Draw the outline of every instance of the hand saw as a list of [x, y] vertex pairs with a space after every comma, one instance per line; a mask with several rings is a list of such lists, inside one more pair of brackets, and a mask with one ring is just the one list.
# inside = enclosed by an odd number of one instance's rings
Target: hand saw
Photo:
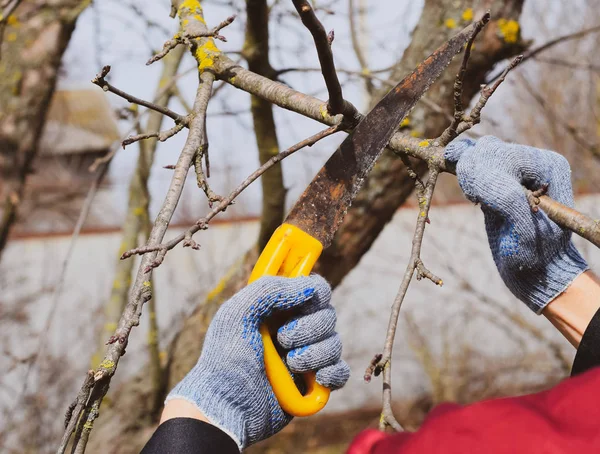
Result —
[[[249, 279], [250, 283], [266, 275], [296, 277], [309, 274], [324, 248], [330, 245], [333, 237], [364, 180], [401, 122], [456, 55], [464, 48], [474, 30], [474, 24], [461, 32], [439, 48], [389, 92], [360, 122], [354, 130], [342, 143], [315, 177], [296, 203], [281, 226], [275, 231], [259, 257]], [[303, 375], [307, 390], [303, 396], [297, 388], [291, 375], [276, 349], [267, 324], [263, 324], [260, 329], [263, 343], [266, 374], [276, 397], [283, 410], [292, 416], [309, 416], [321, 410], [328, 401], [330, 390], [316, 382], [316, 373], [312, 372]]]

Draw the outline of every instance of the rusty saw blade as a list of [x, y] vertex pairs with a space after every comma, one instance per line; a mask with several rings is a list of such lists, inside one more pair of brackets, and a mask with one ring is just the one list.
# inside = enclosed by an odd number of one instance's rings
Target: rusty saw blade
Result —
[[465, 46], [475, 29], [473, 25], [465, 29], [439, 48], [389, 92], [360, 122], [329, 159], [300, 197], [288, 215], [285, 222], [295, 225], [321, 242], [324, 248], [330, 245], [333, 237], [364, 180], [403, 119], [438, 78], [452, 60]]

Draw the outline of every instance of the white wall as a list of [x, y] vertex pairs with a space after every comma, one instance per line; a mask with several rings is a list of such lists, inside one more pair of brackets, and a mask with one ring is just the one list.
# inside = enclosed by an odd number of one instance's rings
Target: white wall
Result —
[[[426, 331], [433, 354], [441, 354], [444, 343], [443, 329], [449, 329], [454, 349], [468, 345], [475, 354], [493, 355], [502, 358], [525, 354], [521, 342], [514, 342], [479, 314], [478, 296], [463, 290], [461, 280], [467, 280], [478, 291], [511, 309], [522, 306], [507, 291], [496, 273], [486, 242], [481, 212], [477, 207], [466, 204], [446, 207], [433, 207], [423, 246], [423, 259], [430, 269], [444, 279], [444, 286], [440, 288], [425, 280], [412, 282], [402, 311], [410, 313]], [[339, 314], [339, 330], [344, 342], [344, 357], [351, 365], [353, 374], [348, 387], [334, 394], [327, 410], [335, 410], [377, 404], [380, 398], [380, 381], [376, 379], [369, 385], [363, 384], [362, 377], [370, 358], [382, 349], [391, 305], [408, 260], [416, 209], [401, 209], [370, 250], [334, 293], [334, 302]], [[61, 373], [66, 377], [75, 376], [73, 394], [89, 364], [89, 357], [95, 347], [94, 331], [102, 322], [100, 306], [110, 293], [113, 265], [118, 253], [120, 233], [83, 235], [77, 243], [44, 347], [56, 357], [66, 356], [70, 363]], [[169, 253], [164, 263], [155, 272], [155, 290], [161, 333], [164, 338], [174, 333], [182, 315], [199, 303], [226, 269], [256, 238], [258, 225], [254, 221], [234, 224], [216, 224], [207, 231], [198, 233], [195, 238], [202, 246], [200, 252], [178, 247]], [[2, 271], [2, 279], [8, 285], [1, 291], [5, 302], [53, 285], [70, 240], [67, 236], [13, 241], [6, 250], [3, 262], [10, 265]], [[44, 327], [53, 305], [53, 292], [48, 290], [26, 308], [31, 323], [2, 327], [2, 337], [14, 353], [24, 356], [38, 348], [38, 334]], [[406, 344], [402, 324], [397, 335], [393, 378], [395, 395], [405, 397], [429, 388], [428, 380]], [[144, 349], [148, 321], [144, 319], [143, 324], [132, 332], [130, 344], [117, 372], [116, 383], [133, 373], [146, 361]], [[578, 206], [584, 212], [600, 217], [599, 196], [588, 196], [578, 199]], [[3, 378], [17, 389], [21, 389], [26, 368], [18, 367]], [[552, 334], [552, 328], [545, 320], [522, 308], [525, 319]], [[595, 247], [583, 247], [584, 254], [596, 270], [600, 271], [600, 253]], [[528, 340], [529, 352], [539, 352], [540, 344]], [[567, 356], [573, 353], [565, 341], [564, 346]], [[0, 398], [10, 402], [17, 393]], [[494, 314], [489, 309], [483, 309], [484, 314]], [[175, 229], [166, 236], [177, 235]]]

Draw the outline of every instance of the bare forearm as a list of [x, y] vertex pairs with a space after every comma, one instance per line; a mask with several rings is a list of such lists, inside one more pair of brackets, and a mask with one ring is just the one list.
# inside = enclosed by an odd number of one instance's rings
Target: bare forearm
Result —
[[575, 348], [578, 348], [584, 333], [592, 318], [600, 308], [600, 280], [592, 271], [587, 271], [578, 276], [568, 288], [560, 295], [545, 307], [542, 313], [565, 337]]

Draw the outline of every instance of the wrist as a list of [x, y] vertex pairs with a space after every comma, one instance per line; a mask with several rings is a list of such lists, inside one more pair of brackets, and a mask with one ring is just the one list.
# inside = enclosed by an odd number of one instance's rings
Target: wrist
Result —
[[544, 308], [542, 313], [563, 335], [574, 347], [578, 348], [584, 333], [590, 322], [596, 313], [600, 308], [600, 280], [591, 271], [586, 271], [578, 276], [564, 292], [559, 295]]
[[160, 418], [160, 424], [170, 419], [178, 418], [182, 417], [196, 419], [207, 423], [212, 424], [204, 414], [200, 411], [196, 405], [184, 399], [175, 398], [168, 401], [166, 403]]

